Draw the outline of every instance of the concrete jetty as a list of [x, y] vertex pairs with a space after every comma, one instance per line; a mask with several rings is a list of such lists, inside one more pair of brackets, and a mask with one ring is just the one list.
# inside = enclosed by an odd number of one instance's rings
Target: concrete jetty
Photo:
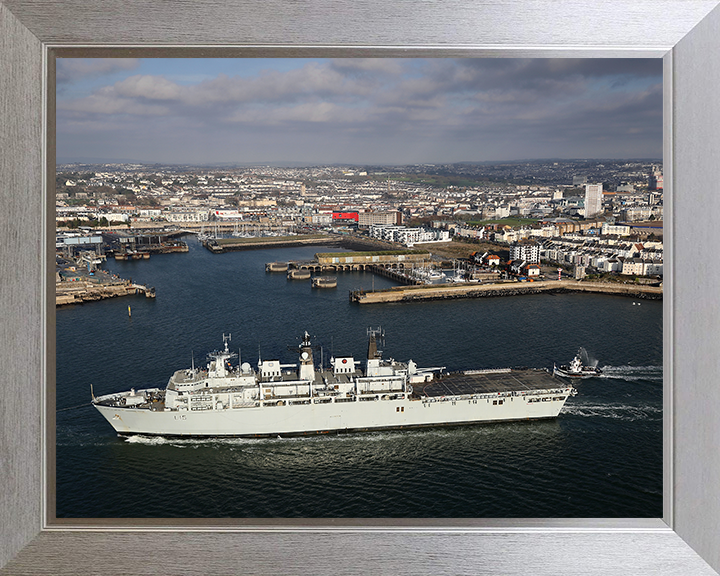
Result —
[[590, 282], [563, 280], [555, 281], [513, 282], [478, 284], [445, 284], [395, 287], [388, 289], [376, 291], [355, 290], [350, 292], [350, 301], [362, 304], [467, 298], [511, 296], [545, 293], [559, 293], [576, 292], [599, 293], [628, 296], [640, 299], [662, 299], [662, 286]]

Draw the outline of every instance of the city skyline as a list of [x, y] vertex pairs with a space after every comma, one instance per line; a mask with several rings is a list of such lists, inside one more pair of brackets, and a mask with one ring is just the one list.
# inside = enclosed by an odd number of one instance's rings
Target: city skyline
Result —
[[364, 164], [400, 164], [503, 161], [556, 158], [662, 158], [662, 60], [655, 59], [57, 59], [57, 162], [131, 162], [193, 164], [247, 163]]

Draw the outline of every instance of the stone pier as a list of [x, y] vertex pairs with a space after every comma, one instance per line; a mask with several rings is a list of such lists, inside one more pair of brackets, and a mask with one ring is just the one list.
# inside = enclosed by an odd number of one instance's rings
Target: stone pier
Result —
[[365, 291], [359, 290], [350, 292], [350, 300], [361, 304], [412, 301], [524, 295], [544, 293], [559, 293], [576, 292], [599, 293], [628, 296], [640, 299], [662, 299], [662, 287], [630, 284], [602, 283], [562, 280], [556, 281], [512, 282], [477, 284], [446, 284], [396, 287], [378, 291]]

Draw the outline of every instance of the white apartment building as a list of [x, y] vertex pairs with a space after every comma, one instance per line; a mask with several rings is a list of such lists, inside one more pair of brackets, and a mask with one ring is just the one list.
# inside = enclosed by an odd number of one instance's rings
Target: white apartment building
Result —
[[477, 228], [458, 225], [455, 229], [455, 235], [468, 238], [482, 239], [486, 237], [486, 231], [484, 227]]
[[657, 219], [663, 219], [663, 206], [638, 206], [627, 208], [621, 212], [621, 217], [625, 220], [630, 222], [637, 221], [649, 220], [650, 216], [653, 216]]
[[621, 274], [626, 275], [645, 275], [646, 263], [642, 259], [638, 258], [626, 258], [623, 263]]
[[603, 235], [613, 235], [626, 236], [630, 234], [630, 226], [625, 225], [621, 225], [611, 224], [606, 222], [602, 224], [601, 233]]
[[448, 230], [417, 228], [409, 228], [404, 226], [376, 224], [370, 226], [369, 232], [371, 237], [381, 239], [386, 241], [400, 243], [406, 246], [410, 247], [416, 244], [430, 242], [446, 242], [450, 240], [450, 235]]
[[602, 182], [598, 184], [585, 184], [585, 199], [584, 201], [585, 211], [584, 215], [586, 219], [594, 216], [602, 212], [602, 201], [603, 187]]
[[368, 228], [373, 225], [396, 225], [399, 221], [399, 214], [397, 211], [381, 212], [367, 211], [369, 212], [358, 212], [358, 228]]
[[204, 210], [202, 211], [169, 211], [163, 213], [163, 217], [169, 222], [204, 222], [209, 220], [209, 210]]
[[623, 261], [617, 258], [609, 258], [603, 262], [603, 265], [601, 269], [605, 272], [621, 272], [623, 267]]
[[532, 242], [530, 243], [520, 243], [512, 244], [509, 249], [509, 260], [519, 260], [528, 263], [540, 263], [540, 246], [536, 243]]
[[545, 226], [541, 228], [537, 228], [530, 229], [530, 237], [534, 237], [551, 238], [559, 236], [559, 229], [555, 226]]
[[128, 214], [119, 213], [111, 212], [98, 212], [96, 216], [98, 219], [105, 218], [109, 223], [116, 222], [128, 222], [130, 218]]
[[162, 216], [162, 210], [158, 209], [140, 209], [136, 212], [139, 219], [145, 219], [158, 218]]

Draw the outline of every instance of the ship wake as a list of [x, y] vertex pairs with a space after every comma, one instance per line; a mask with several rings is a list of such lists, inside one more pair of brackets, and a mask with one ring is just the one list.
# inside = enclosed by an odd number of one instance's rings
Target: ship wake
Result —
[[565, 405], [562, 410], [562, 414], [576, 416], [614, 419], [627, 421], [650, 420], [662, 420], [662, 407], [650, 405], [633, 405], [617, 403], [595, 404], [589, 404], [575, 403]]
[[602, 373], [597, 377], [617, 379], [628, 381], [637, 381], [641, 380], [658, 382], [662, 382], [663, 378], [663, 366], [602, 366]]

